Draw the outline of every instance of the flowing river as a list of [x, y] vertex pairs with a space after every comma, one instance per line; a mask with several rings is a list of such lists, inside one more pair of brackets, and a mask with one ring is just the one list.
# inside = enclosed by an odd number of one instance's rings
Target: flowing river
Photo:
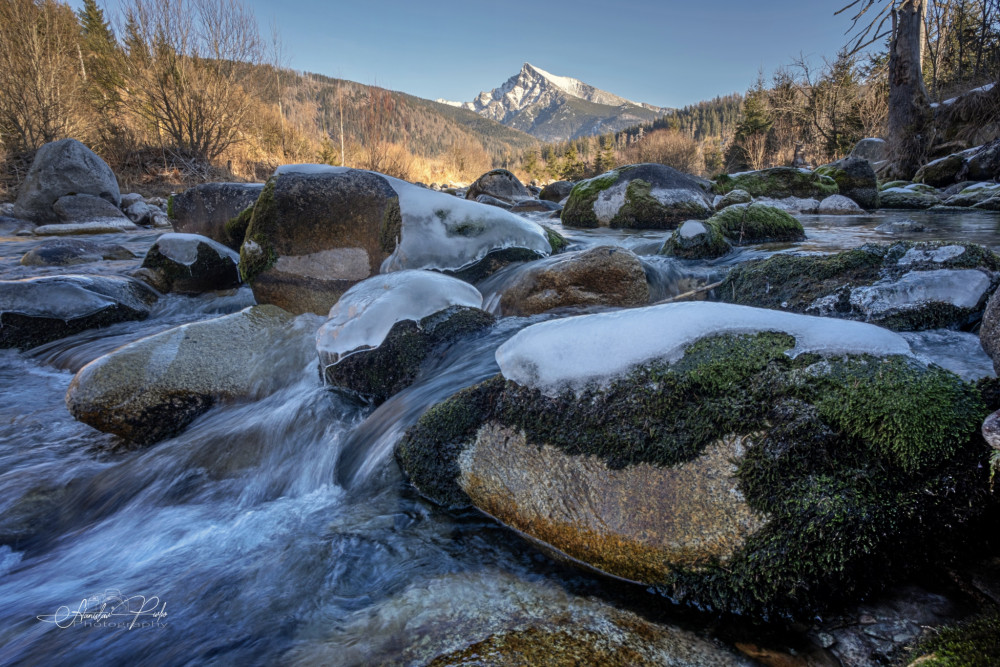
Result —
[[[317, 369], [313, 336], [323, 319], [302, 315], [268, 366], [280, 389], [260, 401], [216, 406], [177, 437], [142, 450], [122, 451], [114, 439], [72, 419], [63, 400], [74, 373], [91, 360], [127, 342], [187, 322], [234, 312], [254, 302], [247, 288], [228, 294], [162, 298], [150, 319], [91, 331], [26, 351], [0, 351], [0, 664], [425, 664], [427, 657], [458, 651], [494, 632], [560, 621], [597, 627], [609, 608], [623, 609], [728, 651], [734, 637], [708, 619], [670, 605], [643, 590], [558, 563], [481, 513], [448, 513], [419, 499], [402, 477], [391, 455], [394, 444], [431, 404], [497, 373], [494, 349], [520, 329], [553, 315], [504, 319], [486, 335], [459, 342], [425, 368], [416, 383], [374, 410], [323, 388]], [[876, 240], [961, 240], [1000, 248], [1000, 214], [888, 212], [872, 217], [803, 216], [808, 238], [801, 244], [754, 247], [715, 262], [682, 262], [654, 255], [666, 233], [563, 229], [576, 247], [608, 243], [626, 246], [643, 256], [656, 301], [718, 280], [733, 263], [787, 251], [829, 252]], [[906, 335], [915, 351], [970, 379], [992, 374], [992, 365], [971, 333], [934, 331]], [[16, 262], [38, 239], [1, 238], [0, 279], [73, 272], [114, 272], [135, 268], [137, 261], [86, 264], [66, 270], [21, 267]], [[106, 617], [74, 615], [122, 598], [150, 613]], [[149, 232], [93, 239], [124, 243], [141, 255], [157, 236]], [[506, 280], [522, 267], [512, 267], [480, 284], [489, 307]], [[884, 232], [875, 227], [904, 220], [919, 223], [926, 231]]]

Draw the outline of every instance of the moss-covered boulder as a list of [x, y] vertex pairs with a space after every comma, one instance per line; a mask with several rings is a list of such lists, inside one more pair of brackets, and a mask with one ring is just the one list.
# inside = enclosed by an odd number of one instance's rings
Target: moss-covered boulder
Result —
[[752, 261], [735, 267], [715, 293], [721, 301], [833, 317], [868, 321], [896, 330], [919, 330], [937, 328], [969, 328], [982, 318], [987, 299], [1000, 281], [1000, 257], [985, 247], [973, 244], [959, 245], [901, 242], [891, 245], [869, 245], [828, 256], [777, 255], [765, 260]]
[[1000, 298], [995, 293], [989, 300], [984, 312], [979, 334], [981, 343], [984, 349], [993, 361], [994, 367], [1000, 375]]
[[578, 182], [571, 192], [562, 212], [561, 221], [568, 226], [590, 228], [602, 227], [656, 229], [672, 229], [686, 219], [706, 219], [712, 212], [712, 203], [701, 182], [693, 177], [664, 165], [654, 164], [638, 164], [621, 167], [596, 177]]
[[889, 182], [881, 183], [879, 187], [880, 192], [894, 188], [900, 188], [908, 186], [914, 184], [910, 181], [904, 180], [894, 180]]
[[520, 201], [533, 198], [533, 196], [514, 174], [504, 169], [494, 169], [484, 174], [471, 184], [466, 192], [466, 199], [478, 200], [482, 194], [510, 205]]
[[76, 419], [104, 432], [111, 433], [136, 444], [150, 444], [181, 432], [196, 418], [217, 402], [258, 397], [266, 394], [273, 386], [275, 354], [287, 341], [291, 316], [275, 306], [256, 306], [231, 315], [184, 325], [133, 342], [93, 361], [78, 372], [65, 395], [67, 407]]
[[965, 164], [965, 155], [959, 153], [940, 158], [927, 163], [919, 169], [913, 179], [916, 183], [922, 183], [935, 187], [943, 187], [955, 183], [959, 178]]
[[973, 206], [974, 209], [997, 212], [1000, 211], [1000, 196], [996, 196], [978, 203]]
[[785, 242], [800, 241], [805, 239], [804, 229], [799, 221], [783, 210], [760, 203], [733, 205], [713, 215], [709, 220], [728, 239], [735, 245], [743, 245], [770, 242]]
[[160, 236], [147, 252], [137, 277], [143, 278], [161, 292], [173, 292], [185, 294], [199, 294], [207, 291], [231, 289], [240, 285], [240, 277], [238, 269], [239, 255], [227, 247], [206, 237], [192, 234], [168, 233]]
[[244, 240], [246, 236], [246, 232], [252, 219], [254, 210], [254, 206], [251, 205], [225, 223], [222, 234], [222, 243], [234, 251], [239, 252]]
[[880, 192], [880, 207], [887, 209], [928, 209], [943, 202], [936, 188], [922, 184], [911, 184], [885, 189]]
[[500, 301], [501, 311], [504, 315], [527, 316], [558, 308], [572, 306], [634, 306], [648, 304], [650, 294], [646, 276], [641, 260], [629, 250], [615, 246], [599, 246], [582, 251], [566, 253], [524, 270], [503, 290]]
[[879, 191], [876, 173], [870, 161], [860, 157], [848, 157], [817, 169], [816, 173], [832, 178], [836, 183], [839, 189], [839, 194], [851, 199], [864, 209], [873, 210], [879, 208]]
[[962, 176], [972, 180], [1000, 180], [1000, 139], [997, 139], [976, 149], [968, 158]]
[[475, 287], [455, 278], [431, 271], [404, 270], [373, 277], [359, 283], [346, 292], [330, 311], [328, 320], [316, 333], [316, 346], [322, 375], [328, 385], [378, 405], [412, 383], [425, 359], [436, 348], [491, 326], [496, 318], [480, 309], [483, 297]]
[[277, 305], [293, 313], [312, 312], [325, 315], [347, 288], [378, 272], [381, 264], [395, 250], [401, 227], [398, 195], [381, 175], [358, 170], [311, 170], [280, 169], [264, 187], [256, 203], [241, 251], [239, 267], [243, 278], [252, 288], [257, 302]]
[[125, 321], [146, 319], [159, 296], [141, 281], [119, 276], [106, 276], [65, 275], [61, 276], [48, 276], [23, 280], [0, 281], [0, 348], [29, 348], [87, 330]]
[[660, 249], [659, 254], [685, 259], [714, 259], [728, 254], [731, 248], [716, 223], [697, 221], [685, 221], [671, 236]]
[[742, 189], [754, 197], [766, 197], [778, 199], [790, 197], [809, 198], [822, 198], [839, 192], [837, 184], [831, 177], [810, 170], [791, 167], [776, 167], [768, 169], [721, 176], [717, 178], [713, 190], [718, 194], [725, 194], [736, 189]]
[[736, 204], [747, 204], [752, 203], [753, 198], [749, 193], [744, 190], [739, 189], [735, 189], [723, 195], [716, 195], [715, 206], [715, 210], [721, 210]]
[[398, 444], [395, 457], [424, 496], [451, 508], [472, 505], [552, 549], [608, 573], [654, 587], [668, 597], [700, 607], [762, 617], [783, 616], [805, 618], [831, 604], [860, 597], [934, 555], [935, 547], [990, 506], [986, 444], [977, 433], [986, 411], [975, 388], [949, 372], [915, 360], [901, 337], [874, 326], [706, 303], [684, 303], [551, 321], [525, 329], [497, 351], [501, 374], [430, 409]]
[[[169, 216], [176, 232], [198, 234], [227, 245], [232, 242], [226, 227], [228, 222], [254, 204], [263, 190], [264, 184], [228, 183], [209, 183], [195, 186], [171, 197], [169, 201]], [[233, 249], [238, 250], [242, 240], [242, 234], [238, 242]]]
[[989, 182], [983, 182], [970, 185], [944, 201], [944, 205], [954, 207], [972, 207], [995, 197], [1000, 196], [1000, 184]]
[[105, 260], [127, 260], [137, 258], [133, 252], [118, 244], [104, 243], [98, 243], [80, 239], [53, 239], [41, 243], [30, 250], [20, 260], [20, 264], [26, 266], [68, 266]]

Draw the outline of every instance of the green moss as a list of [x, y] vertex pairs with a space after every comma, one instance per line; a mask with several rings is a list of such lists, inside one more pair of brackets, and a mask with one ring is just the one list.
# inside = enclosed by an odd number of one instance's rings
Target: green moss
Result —
[[712, 259], [726, 255], [730, 250], [730, 246], [716, 224], [705, 222], [707, 233], [688, 239], [681, 237], [679, 229], [675, 231], [662, 247], [659, 254], [686, 259]]
[[595, 214], [593, 205], [600, 193], [617, 183], [619, 176], [619, 171], [612, 171], [600, 176], [579, 182], [573, 187], [566, 204], [561, 214], [561, 220], [564, 225], [585, 228], [596, 228], [600, 224]]
[[667, 229], [675, 226], [676, 220], [669, 210], [651, 195], [652, 185], [641, 179], [631, 180], [627, 185], [623, 204], [610, 222], [610, 228], [633, 228], [638, 227], [660, 229]]
[[995, 608], [977, 617], [956, 625], [943, 628], [921, 641], [911, 655], [911, 665], [918, 664], [917, 656], [922, 667], [990, 667], [1000, 664], [1000, 610]]
[[809, 172], [789, 167], [777, 167], [773, 168], [717, 178], [713, 187], [713, 193], [723, 195], [735, 189], [743, 189], [755, 197], [785, 198], [793, 196], [798, 197], [823, 197], [839, 193], [839, 188], [833, 178], [814, 172]]
[[736, 245], [785, 241], [799, 241], [805, 238], [804, 229], [799, 221], [783, 210], [761, 204], [741, 204], [726, 208], [712, 216], [708, 221], [717, 226], [723, 235]]
[[174, 195], [172, 194], [167, 197], [167, 214], [169, 219], [175, 219], [174, 206]]
[[253, 215], [254, 206], [250, 206], [226, 223], [224, 228], [226, 237], [226, 245], [232, 249], [238, 252], [241, 247], [251, 220]]
[[975, 387], [963, 382], [954, 374], [937, 367], [924, 368], [915, 362], [899, 358], [892, 358], [881, 361], [853, 361], [839, 365], [824, 381], [827, 390], [817, 404], [821, 416], [830, 424], [873, 449], [874, 454], [891, 460], [904, 471], [915, 472], [939, 461], [949, 459], [976, 431], [988, 413]]
[[613, 469], [644, 463], [669, 467], [698, 457], [708, 445], [729, 434], [749, 435], [735, 475], [748, 504], [768, 520], [728, 562], [664, 572], [656, 587], [667, 597], [711, 610], [727, 610], [766, 618], [777, 616], [801, 618], [840, 600], [871, 592], [912, 566], [930, 558], [944, 527], [963, 525], [990, 504], [987, 464], [990, 449], [977, 433], [985, 412], [975, 388], [938, 368], [925, 368], [903, 358], [856, 357], [821, 361], [816, 355], [786, 356], [795, 340], [781, 333], [705, 338], [689, 347], [680, 362], [649, 364], [606, 386], [550, 397], [498, 377], [458, 394], [429, 412], [404, 436], [396, 455], [422, 494], [454, 507], [469, 502], [456, 483], [458, 455], [483, 423], [493, 421], [524, 432], [528, 442], [556, 447], [567, 454], [596, 456]]
[[551, 227], [546, 225], [542, 225], [543, 229], [545, 230], [546, 236], [552, 250], [553, 255], [558, 254], [566, 249], [570, 242], [563, 236]]
[[879, 188], [880, 191], [884, 191], [893, 188], [900, 188], [908, 186], [912, 184], [912, 181], [900, 180], [895, 180], [880, 185]]
[[402, 218], [398, 198], [391, 200], [386, 208], [385, 213], [381, 222], [379, 232], [379, 239], [380, 249], [387, 254], [392, 254], [396, 248], [401, 239], [402, 233]]
[[275, 199], [276, 178], [272, 177], [265, 185], [254, 207], [243, 245], [240, 250], [240, 271], [242, 279], [249, 284], [259, 275], [274, 265], [278, 259], [278, 255], [270, 239], [278, 228], [278, 217]]

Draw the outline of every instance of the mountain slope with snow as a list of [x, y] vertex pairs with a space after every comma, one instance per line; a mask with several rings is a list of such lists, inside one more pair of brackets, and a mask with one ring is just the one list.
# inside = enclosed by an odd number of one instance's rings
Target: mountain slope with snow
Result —
[[570, 77], [557, 76], [525, 62], [520, 72], [492, 91], [483, 91], [473, 102], [461, 103], [438, 100], [443, 103], [465, 108], [546, 141], [559, 141], [624, 129], [642, 122], [649, 122], [669, 112], [669, 109], [634, 102]]

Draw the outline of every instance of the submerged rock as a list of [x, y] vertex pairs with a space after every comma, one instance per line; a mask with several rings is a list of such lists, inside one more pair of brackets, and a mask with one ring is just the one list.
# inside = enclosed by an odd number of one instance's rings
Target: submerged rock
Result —
[[505, 210], [509, 210], [512, 208], [512, 204], [510, 203], [487, 194], [481, 194], [474, 198], [476, 202], [486, 205], [494, 206]]
[[62, 197], [69, 195], [90, 195], [104, 199], [116, 208], [120, 205], [121, 196], [116, 177], [108, 165], [98, 156], [83, 144], [75, 139], [64, 139], [46, 144], [39, 149], [20, 189], [15, 204], [14, 216], [40, 223], [55, 222], [60, 219], [53, 206]]
[[717, 291], [721, 301], [834, 317], [869, 321], [896, 330], [914, 330], [969, 327], [981, 318], [988, 297], [1000, 281], [1000, 257], [983, 246], [901, 242], [890, 246], [872, 244], [830, 256], [777, 255], [765, 260], [753, 261], [735, 267]]
[[466, 199], [477, 200], [482, 194], [504, 202], [509, 205], [528, 199], [535, 198], [513, 173], [504, 169], [494, 169], [484, 174], [471, 184], [466, 193]]
[[514, 213], [547, 212], [558, 212], [562, 210], [561, 206], [554, 202], [543, 200], [523, 200], [512, 206], [509, 210]]
[[624, 248], [612, 246], [600, 246], [582, 251], [567, 253], [549, 261], [524, 270], [503, 292], [500, 302], [503, 315], [527, 316], [566, 306], [594, 306], [598, 305], [623, 307], [643, 305], [649, 302], [649, 289], [642, 263], [635, 254]]
[[708, 221], [717, 227], [721, 233], [735, 245], [744, 245], [769, 242], [781, 242], [800, 241], [805, 238], [804, 229], [799, 221], [783, 210], [760, 203], [736, 204], [716, 213]]
[[[264, 184], [224, 183], [210, 183], [195, 186], [171, 197], [168, 211], [175, 231], [202, 235], [221, 243], [228, 244], [230, 239], [225, 230], [226, 223], [254, 204], [264, 188]], [[243, 242], [241, 237], [235, 249]]]
[[658, 254], [677, 257], [683, 259], [712, 259], [726, 255], [732, 249], [716, 223], [691, 220], [683, 223], [664, 244]]
[[107, 260], [121, 260], [136, 259], [136, 254], [121, 245], [106, 243], [99, 243], [78, 239], [54, 239], [41, 243], [25, 254], [20, 260], [20, 264], [26, 266], [65, 266]]
[[524, 329], [496, 352], [502, 374], [431, 408], [397, 445], [396, 458], [420, 493], [450, 508], [472, 505], [543, 544], [604, 572], [655, 587], [672, 599], [706, 609], [765, 617], [805, 618], [838, 601], [860, 597], [934, 552], [933, 546], [989, 505], [984, 461], [989, 449], [977, 434], [986, 411], [975, 388], [949, 372], [915, 361], [902, 337], [870, 325], [707, 303], [683, 303], [550, 321]]
[[225, 246], [205, 237], [193, 234], [168, 233], [160, 236], [146, 254], [141, 269], [148, 278], [148, 282], [162, 292], [174, 292], [186, 294], [196, 294], [208, 291], [230, 289], [240, 285], [240, 277], [238, 269], [239, 255]]
[[462, 281], [435, 272], [407, 270], [373, 277], [356, 285], [346, 292], [331, 310], [328, 321], [316, 333], [316, 345], [322, 374], [326, 383], [378, 405], [413, 382], [423, 362], [435, 348], [493, 325], [495, 318], [480, 309], [483, 297], [476, 288]]
[[78, 372], [71, 383], [66, 396], [67, 407], [76, 419], [104, 432], [112, 433], [136, 444], [150, 444], [181, 432], [196, 418], [217, 402], [265, 395], [272, 383], [267, 351], [281, 342], [292, 316], [273, 306], [256, 306], [227, 316], [188, 324], [135, 341], [93, 361]]
[[579, 182], [575, 185], [564, 207], [561, 218], [563, 225], [588, 228], [601, 227], [655, 229], [672, 229], [686, 219], [706, 219], [712, 212], [712, 202], [699, 180], [665, 165], [653, 164], [638, 164], [618, 168], [599, 176]]
[[818, 172], [791, 167], [776, 167], [757, 171], [744, 172], [720, 177], [713, 188], [716, 193], [723, 195], [735, 189], [744, 190], [754, 197], [765, 197], [779, 199], [791, 197], [806, 198], [822, 198], [839, 192], [837, 184], [833, 179]]
[[0, 281], [0, 348], [29, 348], [93, 328], [105, 326], [123, 321], [144, 319], [149, 315], [151, 306], [158, 298], [156, 293], [144, 284], [134, 279], [115, 276], [97, 276], [67, 275], [41, 277], [22, 280]]
[[52, 224], [41, 225], [35, 228], [33, 233], [38, 236], [70, 236], [90, 234], [111, 234], [132, 231], [136, 231], [140, 228], [123, 216], [122, 218], [109, 218], [88, 222]]

